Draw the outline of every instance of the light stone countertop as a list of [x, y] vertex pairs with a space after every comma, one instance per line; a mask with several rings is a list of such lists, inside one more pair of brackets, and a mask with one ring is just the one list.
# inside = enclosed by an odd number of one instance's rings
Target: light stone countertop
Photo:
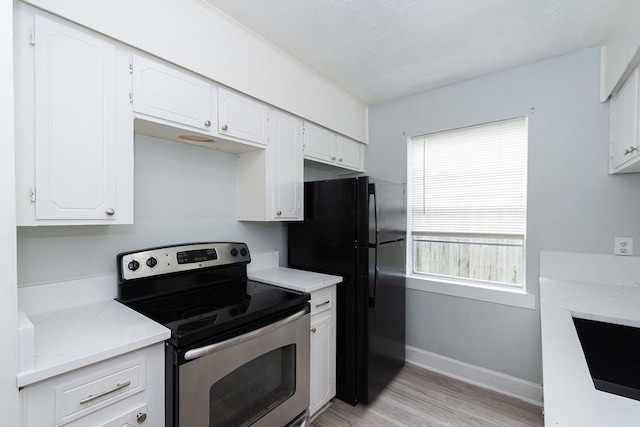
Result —
[[[116, 295], [115, 274], [20, 288], [18, 294], [20, 310], [20, 367], [17, 376], [17, 386], [22, 387], [163, 341], [170, 337], [170, 330], [114, 300]], [[310, 292], [342, 282], [342, 277], [278, 267], [279, 254], [276, 250], [252, 255], [253, 260], [248, 269], [250, 279], [303, 292]]]
[[248, 275], [251, 280], [253, 280], [298, 291], [310, 293], [338, 283], [342, 282], [342, 277], [338, 276], [293, 269], [282, 267], [276, 267], [274, 268], [250, 272]]
[[[57, 284], [48, 284], [19, 291], [19, 303], [24, 303], [25, 315], [32, 324], [32, 333], [23, 335], [25, 340], [32, 340], [19, 344], [22, 359], [26, 359], [17, 375], [17, 387], [23, 387], [62, 374], [166, 340], [170, 337], [170, 330], [116, 301], [112, 299], [97, 301], [82, 300], [77, 306], [70, 303], [73, 288], [78, 285], [84, 288], [101, 287], [104, 280], [87, 279]], [[32, 308], [37, 306], [46, 307], [47, 311], [37, 311]], [[55, 301], [56, 288], [66, 292], [58, 292], [59, 303]], [[94, 294], [104, 297], [106, 293], [98, 291]]]
[[579, 254], [542, 251], [541, 256], [541, 274], [540, 281], [542, 348], [543, 354], [543, 378], [545, 426], [614, 426], [619, 427], [640, 426], [640, 401], [612, 394], [595, 389], [571, 316], [640, 327], [640, 257], [616, 257], [612, 255]]
[[252, 261], [248, 266], [248, 277], [249, 279], [297, 291], [310, 293], [338, 283], [342, 282], [342, 277], [338, 276], [300, 270], [283, 267], [279, 267], [279, 255], [278, 251], [269, 251], [252, 254]]

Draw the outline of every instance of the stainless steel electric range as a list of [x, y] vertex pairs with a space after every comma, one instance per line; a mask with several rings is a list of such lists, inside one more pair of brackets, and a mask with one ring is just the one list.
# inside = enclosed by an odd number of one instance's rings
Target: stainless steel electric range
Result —
[[210, 242], [175, 245], [127, 252], [117, 255], [118, 281], [118, 301], [171, 329], [171, 337], [166, 343], [166, 426], [302, 426], [307, 424], [309, 400], [309, 295], [247, 279], [246, 265], [252, 260], [246, 243]]

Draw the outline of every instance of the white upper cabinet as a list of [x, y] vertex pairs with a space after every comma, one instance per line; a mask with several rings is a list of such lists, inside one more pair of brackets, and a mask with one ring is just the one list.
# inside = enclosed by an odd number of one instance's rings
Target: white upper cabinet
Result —
[[269, 109], [267, 105], [241, 94], [219, 86], [218, 91], [218, 131], [221, 136], [231, 137], [263, 145], [266, 145], [268, 140], [268, 119]]
[[270, 137], [268, 151], [272, 158], [270, 164], [270, 171], [273, 176], [274, 184], [272, 188], [272, 220], [293, 220], [302, 219], [303, 182], [303, 161], [301, 143], [302, 121], [296, 117], [277, 111], [273, 111], [271, 116]]
[[340, 166], [355, 170], [362, 171], [363, 169], [364, 145], [358, 142], [340, 135], [337, 135], [337, 144], [336, 153], [337, 161]]
[[18, 225], [108, 224], [133, 223], [133, 130], [129, 102], [129, 79], [127, 56], [114, 45], [79, 28], [70, 26], [37, 14], [29, 14], [20, 20], [32, 26], [31, 46], [24, 40], [16, 40], [16, 59], [21, 72], [16, 74], [16, 92], [22, 99], [16, 102], [17, 169], [22, 170], [16, 175], [17, 219]]
[[214, 117], [212, 113], [212, 87], [211, 82], [194, 74], [169, 65], [134, 54], [132, 60], [133, 88], [132, 100], [134, 112], [207, 131], [215, 128]]
[[325, 128], [321, 127], [309, 122], [304, 122], [304, 141], [303, 146], [304, 158], [339, 167], [359, 171], [364, 171], [364, 145], [358, 142], [338, 134]]
[[250, 221], [268, 221], [303, 220], [303, 162], [301, 145], [302, 121], [298, 118], [279, 111], [271, 111], [269, 142], [266, 148], [240, 154], [238, 159], [238, 219]]
[[636, 69], [617, 93], [612, 96], [610, 103], [610, 146], [609, 173], [640, 172], [640, 156], [638, 120], [639, 116], [638, 99], [639, 101], [638, 69]]
[[308, 122], [304, 122], [304, 142], [303, 147], [304, 153], [304, 157], [308, 159], [321, 161], [327, 163], [334, 163], [336, 159], [336, 133]]

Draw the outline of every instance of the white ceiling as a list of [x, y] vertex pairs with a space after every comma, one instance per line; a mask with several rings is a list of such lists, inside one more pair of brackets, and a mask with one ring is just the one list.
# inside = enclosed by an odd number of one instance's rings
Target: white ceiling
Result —
[[546, 58], [601, 44], [606, 37], [618, 7], [625, 0], [231, 0], [204, 0], [238, 22], [285, 51], [355, 97], [370, 105]]

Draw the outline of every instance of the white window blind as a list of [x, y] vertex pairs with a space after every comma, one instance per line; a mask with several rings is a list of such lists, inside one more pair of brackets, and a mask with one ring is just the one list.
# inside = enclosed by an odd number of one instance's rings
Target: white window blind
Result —
[[415, 137], [411, 139], [411, 199], [412, 235], [457, 233], [475, 235], [525, 235], [526, 189], [527, 117], [512, 119]]

